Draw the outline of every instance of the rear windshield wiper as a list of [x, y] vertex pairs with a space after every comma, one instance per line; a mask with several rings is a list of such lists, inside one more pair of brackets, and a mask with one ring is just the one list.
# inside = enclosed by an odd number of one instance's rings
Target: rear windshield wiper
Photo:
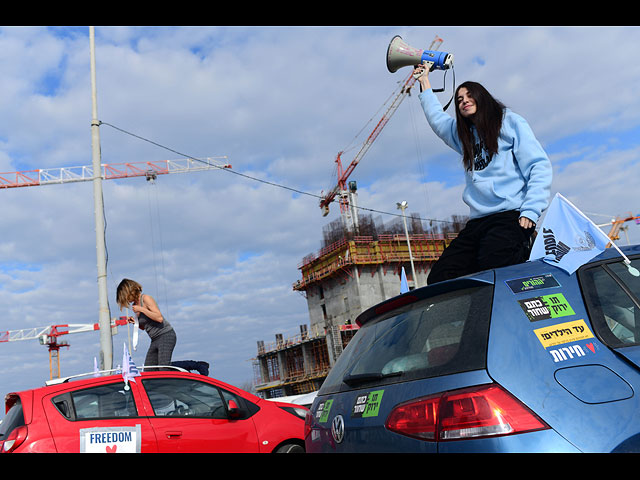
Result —
[[391, 377], [400, 376], [405, 372], [401, 371], [397, 371], [386, 374], [378, 373], [374, 373], [352, 374], [348, 375], [343, 378], [343, 382], [350, 386], [352, 386], [364, 383], [371, 381], [376, 381], [384, 379]]

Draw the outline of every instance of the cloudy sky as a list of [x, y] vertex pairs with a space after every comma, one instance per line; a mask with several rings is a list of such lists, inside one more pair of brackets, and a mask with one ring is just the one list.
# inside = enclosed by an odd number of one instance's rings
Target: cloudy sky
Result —
[[[553, 192], [563, 193], [599, 224], [614, 216], [640, 212], [637, 182], [640, 172], [640, 98], [640, 65], [635, 60], [640, 39], [639, 28], [535, 27], [96, 27], [98, 112], [103, 164], [224, 156], [235, 172], [215, 171], [160, 176], [155, 183], [139, 178], [103, 181], [107, 233], [109, 302], [112, 316], [121, 315], [115, 301], [116, 286], [124, 276], [138, 280], [156, 300], [179, 334], [174, 359], [204, 360], [212, 364], [211, 376], [245, 388], [253, 379], [252, 361], [258, 340], [273, 342], [276, 333], [293, 336], [308, 319], [305, 297], [292, 289], [302, 257], [321, 248], [323, 226], [340, 217], [335, 202], [328, 217], [322, 217], [317, 196], [335, 185], [335, 155], [342, 150], [346, 166], [386, 108], [385, 103], [411, 70], [388, 73], [385, 62], [386, 47], [395, 34], [416, 47], [427, 48], [436, 34], [445, 39], [441, 49], [455, 55], [455, 81], [476, 80], [528, 120], [554, 165]], [[97, 323], [98, 295], [92, 184], [86, 182], [0, 190], [0, 307], [0, 331], [67, 323]], [[7, 27], [0, 30], [0, 173], [92, 164], [89, 27]], [[410, 213], [439, 221], [468, 211], [461, 199], [463, 175], [458, 157], [430, 132], [415, 94], [405, 100], [350, 178], [358, 183], [359, 205], [380, 212], [373, 215], [383, 223], [396, 221], [396, 202], [407, 200]], [[47, 348], [34, 341], [0, 343], [1, 393], [40, 386], [50, 376]], [[100, 347], [97, 332], [65, 336], [71, 347], [60, 351], [63, 376], [91, 370]], [[447, 87], [440, 97], [444, 104], [452, 94], [454, 75], [437, 72], [431, 76], [433, 85]], [[130, 334], [122, 327], [112, 343], [117, 364]], [[133, 360], [142, 365], [149, 339], [143, 334]], [[640, 226], [628, 222], [630, 242], [640, 243]]]

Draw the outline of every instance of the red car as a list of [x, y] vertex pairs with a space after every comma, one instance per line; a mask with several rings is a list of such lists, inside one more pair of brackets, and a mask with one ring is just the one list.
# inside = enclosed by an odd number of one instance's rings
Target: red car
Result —
[[0, 452], [103, 452], [107, 453], [128, 452], [152, 453], [157, 452], [230, 452], [234, 453], [285, 452], [304, 452], [304, 419], [307, 409], [298, 405], [264, 400], [245, 391], [203, 375], [179, 371], [144, 372], [125, 384], [122, 375], [100, 376], [82, 380], [65, 381], [26, 391], [10, 393], [5, 397], [6, 416], [0, 424]]

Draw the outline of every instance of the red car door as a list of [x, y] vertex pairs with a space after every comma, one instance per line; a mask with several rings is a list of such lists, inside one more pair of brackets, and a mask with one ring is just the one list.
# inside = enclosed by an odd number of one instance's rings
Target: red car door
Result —
[[158, 452], [155, 434], [144, 411], [137, 412], [141, 403], [140, 396], [135, 386], [126, 390], [123, 381], [71, 388], [65, 392], [43, 396], [43, 407], [57, 451], [61, 453], [121, 453], [126, 452], [151, 453]]
[[158, 440], [158, 448], [160, 452], [223, 453], [259, 453], [258, 437], [252, 419], [240, 417], [235, 419], [230, 418], [227, 405], [230, 393], [224, 391], [205, 379], [158, 377], [144, 379], [142, 382], [154, 414], [149, 419]]

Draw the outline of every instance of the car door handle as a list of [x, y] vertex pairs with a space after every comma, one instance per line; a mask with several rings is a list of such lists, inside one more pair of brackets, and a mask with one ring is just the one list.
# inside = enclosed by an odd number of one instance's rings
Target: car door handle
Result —
[[182, 432], [178, 431], [167, 431], [166, 434], [167, 438], [170, 439], [174, 439], [179, 438], [182, 436]]

